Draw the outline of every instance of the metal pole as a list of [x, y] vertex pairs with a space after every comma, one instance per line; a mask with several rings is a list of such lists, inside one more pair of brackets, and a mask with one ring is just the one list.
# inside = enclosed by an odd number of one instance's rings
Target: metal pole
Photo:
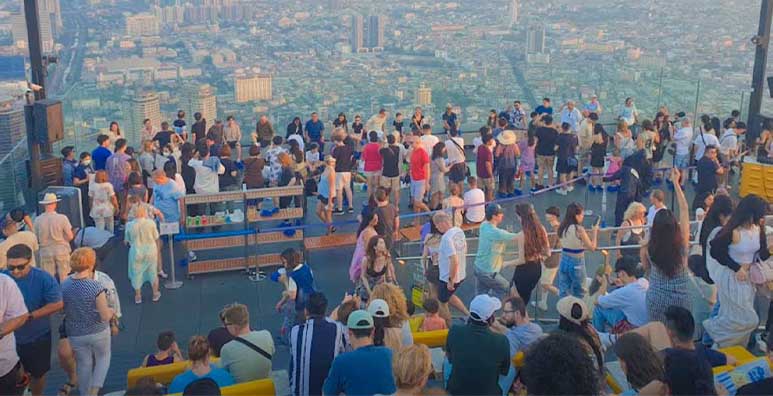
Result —
[[[45, 99], [45, 70], [43, 63], [41, 44], [39, 18], [37, 0], [24, 0], [24, 8], [27, 31], [29, 53], [31, 68], [31, 82], [44, 88], [37, 90], [33, 90], [35, 100]], [[24, 112], [28, 112], [26, 127], [29, 156], [30, 184], [33, 194], [37, 194], [43, 187], [43, 180], [41, 168], [41, 147], [35, 135], [34, 117], [31, 116], [32, 112], [31, 104], [28, 105]]]
[[694, 112], [692, 121], [693, 129], [696, 125], [696, 122], [699, 104], [701, 87], [701, 81], [702, 80], [698, 79], [696, 89], [696, 97], [695, 101]]
[[759, 24], [756, 40], [755, 60], [753, 69], [752, 92], [749, 99], [748, 122], [749, 127], [752, 128], [749, 132], [755, 139], [760, 131], [755, 121], [760, 113], [763, 95], [770, 34], [773, 15], [773, 5], [770, 0], [762, 0], [761, 4]]
[[173, 245], [174, 235], [169, 235], [169, 247], [170, 261], [171, 279], [165, 283], [165, 289], [177, 289], [181, 287], [183, 283], [182, 281], [176, 281], [176, 271], [175, 266], [176, 268], [174, 257], [174, 247]]

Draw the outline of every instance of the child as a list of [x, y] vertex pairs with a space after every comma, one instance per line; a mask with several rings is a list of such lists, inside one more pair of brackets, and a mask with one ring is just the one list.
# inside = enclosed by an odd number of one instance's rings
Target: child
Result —
[[157, 338], [157, 345], [158, 351], [154, 354], [146, 355], [141, 366], [142, 367], [152, 367], [170, 364], [184, 360], [176, 342], [174, 331], [162, 331]]
[[158, 250], [157, 241], [159, 237], [155, 222], [147, 218], [147, 209], [143, 206], [139, 206], [135, 212], [136, 218], [126, 224], [125, 243], [130, 246], [128, 264], [128, 274], [135, 292], [135, 304], [142, 304], [141, 286], [146, 282], [151, 284], [153, 293], [152, 302], [158, 302], [161, 296], [159, 289], [158, 270]]
[[526, 176], [530, 177], [530, 189], [532, 192], [536, 191], [535, 184], [535, 179], [533, 176], [535, 165], [535, 157], [536, 139], [534, 135], [530, 133], [526, 139], [522, 139], [517, 142], [520, 150], [521, 156], [518, 171], [520, 175], [519, 190], [523, 192]]
[[425, 311], [424, 319], [419, 331], [422, 332], [428, 331], [443, 330], [447, 328], [445, 320], [439, 316], [439, 303], [437, 299], [432, 298], [428, 298], [424, 300], [423, 308]]
[[313, 142], [309, 146], [310, 150], [306, 152], [306, 160], [310, 173], [312, 174], [323, 164], [320, 158], [319, 145]]

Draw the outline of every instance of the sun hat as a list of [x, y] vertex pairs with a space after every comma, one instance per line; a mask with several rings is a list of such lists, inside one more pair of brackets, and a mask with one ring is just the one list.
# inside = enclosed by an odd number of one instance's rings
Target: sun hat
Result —
[[389, 306], [385, 300], [381, 299], [374, 299], [368, 304], [367, 311], [375, 318], [386, 318], [390, 316]]
[[370, 329], [374, 327], [374, 323], [372, 315], [368, 312], [364, 310], [357, 310], [352, 312], [348, 318], [347, 323], [347, 328], [352, 330], [361, 329]]
[[506, 145], [511, 145], [516, 143], [516, 137], [515, 133], [511, 130], [504, 130], [497, 138], [497, 139], [501, 144]]
[[61, 199], [57, 198], [56, 194], [54, 193], [46, 193], [43, 198], [43, 200], [39, 201], [39, 204], [44, 205], [55, 203], [61, 201]]

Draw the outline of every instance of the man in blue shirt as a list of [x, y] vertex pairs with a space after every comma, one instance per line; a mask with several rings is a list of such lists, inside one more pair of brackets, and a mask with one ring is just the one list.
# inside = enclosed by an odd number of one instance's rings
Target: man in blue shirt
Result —
[[451, 104], [446, 107], [446, 112], [442, 116], [443, 123], [444, 127], [444, 132], [449, 133], [452, 131], [456, 132], [458, 129], [458, 124], [457, 120], [458, 116], [453, 112]]
[[153, 180], [155, 184], [153, 190], [153, 205], [163, 214], [164, 222], [179, 222], [180, 218], [180, 198], [184, 196], [184, 192], [180, 190], [176, 183], [167, 177], [163, 170], [158, 169], [153, 172]]
[[323, 135], [324, 129], [324, 123], [320, 121], [317, 113], [313, 112], [311, 115], [311, 119], [306, 122], [305, 127], [304, 133], [304, 137], [307, 142], [314, 142], [318, 143], [320, 152], [324, 152], [324, 139]]
[[6, 254], [7, 258], [7, 270], [3, 272], [13, 278], [22, 294], [28, 312], [25, 324], [15, 332], [17, 353], [25, 370], [31, 377], [31, 391], [33, 395], [42, 395], [45, 387], [45, 375], [50, 370], [51, 352], [51, 327], [48, 316], [61, 310], [63, 306], [61, 291], [55, 279], [47, 272], [31, 266], [32, 251], [27, 245], [19, 244], [10, 248]]
[[358, 310], [351, 313], [347, 321], [350, 342], [354, 351], [342, 354], [335, 358], [322, 389], [324, 395], [338, 395], [342, 393], [349, 395], [356, 395], [393, 394], [397, 391], [392, 371], [392, 351], [385, 347], [373, 345], [374, 326], [373, 317], [367, 311]]
[[551, 101], [550, 98], [545, 97], [544, 99], [543, 97], [542, 105], [536, 107], [535, 110], [540, 116], [545, 114], [550, 115], [554, 114], [553, 113], [553, 109], [551, 105]]
[[63, 184], [66, 186], [73, 186], [73, 176], [78, 163], [78, 162], [75, 158], [74, 146], [65, 146], [61, 151], [63, 158]]
[[93, 162], [95, 171], [102, 170], [106, 170], [106, 162], [109, 157], [114, 153], [109, 149], [110, 143], [109, 136], [105, 135], [101, 135], [97, 138], [98, 146], [95, 150], [93, 150], [91, 155]]

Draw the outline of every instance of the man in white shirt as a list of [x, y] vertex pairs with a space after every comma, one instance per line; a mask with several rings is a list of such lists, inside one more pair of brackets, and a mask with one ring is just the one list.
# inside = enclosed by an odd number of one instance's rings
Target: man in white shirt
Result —
[[17, 352], [14, 332], [25, 324], [29, 319], [28, 312], [21, 292], [13, 279], [4, 274], [0, 274], [0, 395], [7, 395], [18, 396], [24, 393], [27, 385], [18, 385], [24, 383], [24, 372], [21, 366]]
[[738, 141], [737, 134], [735, 126], [735, 122], [732, 123], [723, 133], [719, 141], [719, 150], [722, 155], [727, 159], [731, 159], [737, 154], [738, 148]]
[[219, 182], [218, 175], [225, 174], [225, 168], [219, 160], [219, 158], [211, 157], [209, 148], [203, 143], [196, 146], [199, 154], [199, 159], [194, 158], [189, 161], [188, 165], [194, 168], [196, 175], [194, 185], [195, 194], [219, 193]]
[[5, 217], [4, 219], [0, 220], [0, 225], [2, 225], [2, 232], [6, 239], [0, 243], [0, 269], [6, 269], [6, 253], [10, 248], [18, 244], [22, 244], [27, 246], [34, 252], [30, 262], [30, 267], [36, 267], [35, 257], [39, 249], [38, 239], [32, 231], [17, 231], [17, 223]]
[[420, 138], [421, 143], [426, 152], [431, 156], [433, 148], [439, 142], [439, 138], [433, 135], [431, 128], [428, 124], [422, 125], [422, 132], [423, 134]]
[[452, 226], [451, 216], [444, 212], [438, 212], [433, 215], [432, 219], [438, 229], [443, 235], [440, 242], [438, 264], [440, 283], [438, 287], [438, 299], [440, 303], [440, 314], [450, 327], [451, 316], [448, 304], [462, 312], [464, 317], [469, 316], [469, 312], [459, 297], [455, 296], [455, 292], [466, 278], [466, 261], [467, 247], [466, 236], [461, 228]]
[[665, 199], [665, 195], [663, 191], [658, 189], [654, 189], [650, 194], [649, 200], [653, 204], [648, 208], [647, 221], [647, 225], [650, 226], [653, 224], [654, 218], [658, 211], [666, 208], [664, 201]]
[[477, 186], [477, 177], [471, 176], [467, 178], [469, 190], [464, 193], [465, 218], [470, 223], [479, 223], [483, 221], [485, 217], [485, 210], [484, 206], [485, 202], [485, 193]]
[[[681, 127], [674, 134], [673, 139], [676, 145], [675, 158], [675, 167], [681, 171], [687, 169], [689, 166], [689, 150], [693, 135], [693, 130], [689, 118], [684, 118], [681, 123]], [[683, 184], [687, 172], [680, 172], [680, 184]]]
[[704, 133], [703, 128], [701, 128], [698, 134], [693, 141], [695, 157], [696, 161], [701, 159], [703, 157], [706, 147], [710, 145], [712, 146], [719, 147], [720, 145], [719, 139], [715, 135], [707, 133]]
[[650, 284], [647, 279], [639, 277], [638, 261], [628, 256], [623, 256], [616, 261], [615, 268], [616, 277], [615, 284], [619, 287], [606, 295], [607, 283], [602, 281], [602, 294], [597, 300], [593, 316], [593, 325], [599, 332], [606, 332], [617, 326], [622, 325], [625, 320], [630, 326], [639, 327], [649, 322], [648, 317], [646, 299], [646, 293]]
[[562, 107], [561, 114], [561, 123], [567, 123], [570, 125], [570, 129], [573, 133], [577, 133], [580, 128], [580, 123], [582, 119], [582, 114], [579, 109], [575, 108], [575, 102], [570, 100]]

